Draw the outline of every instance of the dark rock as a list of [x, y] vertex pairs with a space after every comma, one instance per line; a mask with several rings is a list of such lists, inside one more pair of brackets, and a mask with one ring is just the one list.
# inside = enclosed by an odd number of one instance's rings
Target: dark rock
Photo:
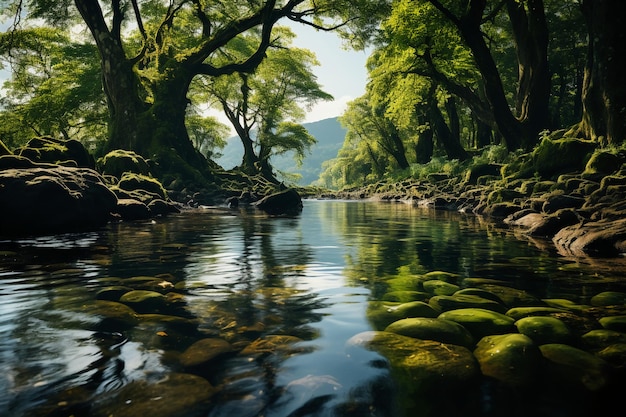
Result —
[[110, 175], [120, 178], [127, 172], [149, 176], [150, 172], [148, 162], [141, 156], [132, 151], [118, 149], [110, 152], [98, 160], [98, 166], [103, 174]]
[[118, 200], [117, 205], [112, 211], [115, 214], [119, 215], [122, 220], [126, 220], [130, 221], [137, 220], [144, 220], [152, 217], [150, 210], [147, 205], [138, 200], [125, 198], [123, 198]]
[[92, 169], [57, 166], [50, 168], [7, 169], [0, 171], [0, 205], [2, 212], [0, 219], [0, 234], [15, 235], [56, 233], [97, 228], [107, 223], [110, 218], [110, 213], [117, 204], [117, 198], [105, 185], [101, 175]]
[[68, 140], [58, 139], [51, 137], [46, 136], [31, 139], [24, 147], [20, 148], [18, 154], [23, 157], [27, 158], [34, 162], [59, 164], [68, 161], [73, 161], [77, 167], [88, 168], [95, 169], [95, 162], [93, 158], [80, 142], [73, 140]]
[[589, 222], [576, 225], [568, 226], [562, 229], [554, 236], [553, 241], [560, 253], [567, 255], [580, 256], [592, 256], [611, 257], [616, 256], [626, 251], [626, 219], [620, 219], [611, 222], [607, 221]]
[[544, 203], [542, 207], [542, 211], [546, 213], [553, 213], [560, 209], [569, 208], [578, 208], [582, 207], [585, 202], [585, 198], [562, 194], [554, 194], [546, 197], [546, 201]]
[[289, 189], [272, 194], [263, 198], [254, 204], [259, 209], [271, 215], [284, 215], [282, 214], [293, 215], [298, 214], [302, 211], [303, 205], [300, 195], [295, 189]]

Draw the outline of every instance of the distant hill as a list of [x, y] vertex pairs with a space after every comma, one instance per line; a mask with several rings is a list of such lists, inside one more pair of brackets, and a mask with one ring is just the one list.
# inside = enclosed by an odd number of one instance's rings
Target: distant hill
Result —
[[[310, 134], [316, 138], [317, 142], [310, 150], [304, 159], [301, 167], [297, 169], [292, 151], [282, 156], [276, 156], [272, 158], [271, 162], [275, 170], [292, 174], [296, 173], [302, 175], [299, 185], [308, 185], [319, 178], [321, 170], [322, 163], [327, 160], [335, 158], [344, 141], [346, 130], [342, 127], [337, 118], [329, 118], [315, 122], [302, 124]], [[221, 151], [223, 156], [214, 160], [225, 169], [230, 169], [240, 164], [243, 154], [243, 148], [240, 139], [236, 136], [227, 139], [227, 146]]]

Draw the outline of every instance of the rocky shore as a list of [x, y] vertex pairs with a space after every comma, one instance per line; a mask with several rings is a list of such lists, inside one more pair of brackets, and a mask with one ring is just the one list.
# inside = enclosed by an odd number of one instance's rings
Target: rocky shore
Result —
[[451, 210], [483, 216], [490, 220], [503, 223], [517, 229], [528, 237], [551, 239], [560, 254], [574, 256], [617, 257], [626, 251], [626, 157], [621, 151], [597, 149], [596, 143], [570, 138], [546, 139], [532, 153], [521, 155], [515, 162], [507, 164], [480, 164], [472, 166], [463, 175], [431, 174], [425, 179], [409, 179], [399, 182], [380, 182], [359, 188], [319, 194], [317, 198], [367, 199], [414, 204], [444, 210]]
[[63, 140], [50, 137], [38, 137], [32, 139], [24, 146], [12, 152], [4, 146], [0, 147], [0, 236], [21, 236], [62, 233], [95, 229], [113, 221], [128, 221], [147, 220], [198, 207], [202, 204], [235, 205], [248, 204], [271, 215], [280, 215], [284, 213], [296, 213], [303, 208], [300, 195], [294, 190], [256, 178], [243, 178], [234, 174], [222, 173], [219, 185], [212, 184], [201, 190], [190, 189], [184, 182], [174, 179], [167, 188], [157, 179], [150, 162], [132, 151], [114, 150], [96, 161], [80, 142], [73, 140]]

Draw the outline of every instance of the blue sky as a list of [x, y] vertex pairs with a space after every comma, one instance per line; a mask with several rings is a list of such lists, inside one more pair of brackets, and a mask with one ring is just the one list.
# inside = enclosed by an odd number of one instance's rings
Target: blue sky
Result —
[[293, 43], [298, 47], [309, 49], [315, 53], [321, 65], [313, 69], [318, 78], [318, 81], [326, 92], [334, 96], [335, 100], [331, 102], [324, 102], [317, 105], [308, 113], [305, 121], [310, 122], [332, 117], [341, 116], [348, 102], [364, 94], [367, 80], [367, 72], [365, 66], [369, 52], [347, 50], [343, 47], [341, 39], [335, 34], [331, 32], [317, 31], [310, 27], [293, 24], [289, 25], [298, 36]]

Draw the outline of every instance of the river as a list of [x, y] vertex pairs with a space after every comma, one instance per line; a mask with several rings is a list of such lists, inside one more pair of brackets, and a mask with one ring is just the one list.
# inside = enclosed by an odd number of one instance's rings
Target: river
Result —
[[[403, 416], [589, 415], [613, 401], [612, 393], [588, 393], [578, 386], [565, 394], [543, 395], [483, 378], [466, 387], [449, 388], [445, 396], [422, 404], [409, 404], [412, 398], [398, 398], [408, 393], [382, 353], [349, 345], [354, 336], [376, 329], [368, 312], [374, 302], [389, 301], [389, 281], [439, 272], [448, 273], [461, 288], [479, 280], [506, 284], [540, 299], [570, 300], [577, 305], [588, 305], [591, 297], [604, 291], [626, 291], [624, 259], [570, 259], [559, 256], [549, 242], [521, 238], [505, 227], [484, 222], [478, 217], [393, 203], [306, 200], [302, 214], [294, 218], [270, 217], [251, 211], [200, 209], [146, 222], [109, 224], [100, 231], [0, 241], [0, 416], [119, 416], [128, 415], [175, 416]], [[206, 341], [205, 348], [193, 350], [199, 341]], [[623, 379], [612, 384], [623, 389]]]

